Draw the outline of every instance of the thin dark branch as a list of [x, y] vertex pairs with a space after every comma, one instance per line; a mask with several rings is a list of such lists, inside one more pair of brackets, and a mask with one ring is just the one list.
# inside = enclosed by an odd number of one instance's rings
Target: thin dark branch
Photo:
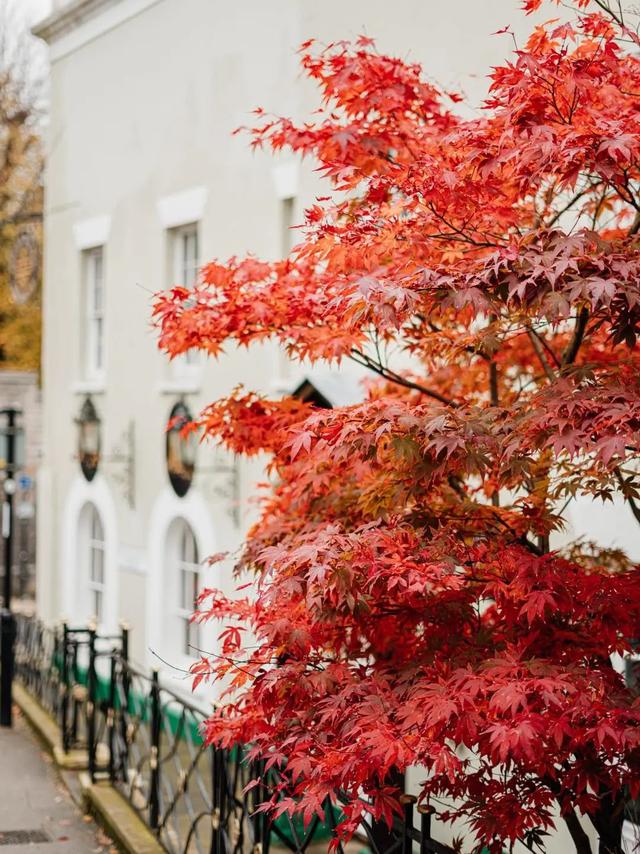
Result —
[[[628, 503], [636, 521], [640, 524], [640, 508], [632, 495], [625, 495], [624, 497], [627, 502]], [[614, 470], [614, 474], [619, 484], [623, 490], [624, 495], [624, 479], [620, 470], [617, 466]]]
[[353, 349], [349, 357], [357, 363], [367, 368], [385, 379], [407, 388], [418, 391], [444, 404], [453, 408], [458, 408], [459, 404], [436, 391], [404, 377], [385, 367], [370, 357], [360, 351]]
[[537, 334], [532, 328], [528, 328], [527, 333], [545, 374], [550, 381], [554, 381], [555, 377], [554, 372], [546, 358], [544, 349], [539, 336]]
[[564, 207], [557, 211], [546, 225], [545, 228], [551, 228], [560, 218], [566, 212], [581, 198], [597, 187], [602, 182], [598, 182], [595, 184], [591, 185], [587, 188], [575, 194]]
[[580, 347], [583, 340], [589, 317], [589, 308], [583, 307], [577, 316], [573, 335], [569, 344], [562, 357], [562, 366], [563, 368], [574, 363]]

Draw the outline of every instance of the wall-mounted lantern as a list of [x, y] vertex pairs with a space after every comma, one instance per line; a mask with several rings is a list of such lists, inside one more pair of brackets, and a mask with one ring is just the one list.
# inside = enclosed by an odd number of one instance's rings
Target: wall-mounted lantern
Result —
[[191, 413], [184, 403], [179, 402], [172, 408], [169, 418], [169, 426], [166, 433], [166, 460], [168, 476], [174, 492], [180, 497], [185, 496], [192, 483], [195, 467], [197, 440], [195, 433], [191, 432], [187, 435], [183, 432], [186, 425], [193, 421]]
[[101, 422], [94, 405], [89, 396], [84, 402], [77, 420], [78, 432], [78, 455], [82, 472], [87, 481], [93, 480], [99, 468], [101, 444]]

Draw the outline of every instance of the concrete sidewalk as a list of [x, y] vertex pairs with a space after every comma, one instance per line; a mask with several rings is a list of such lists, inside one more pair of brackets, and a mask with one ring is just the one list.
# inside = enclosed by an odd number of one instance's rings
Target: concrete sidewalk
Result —
[[0, 728], [0, 854], [26, 854], [31, 851], [46, 854], [108, 854], [116, 850], [111, 842], [89, 816], [84, 816], [72, 800], [67, 790], [58, 777], [50, 757], [41, 748], [19, 711], [16, 708], [13, 729]]

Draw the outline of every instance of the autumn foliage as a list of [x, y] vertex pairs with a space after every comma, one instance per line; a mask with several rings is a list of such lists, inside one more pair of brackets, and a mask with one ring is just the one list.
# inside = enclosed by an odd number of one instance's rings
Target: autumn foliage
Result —
[[571, 502], [583, 496], [625, 500], [624, 512], [639, 521], [640, 365], [640, 39], [617, 5], [576, 3], [571, 20], [547, 23], [491, 75], [490, 92], [479, 118], [462, 118], [457, 98], [424, 81], [419, 67], [379, 54], [371, 40], [301, 48], [302, 67], [319, 86], [323, 109], [306, 125], [260, 113], [252, 144], [297, 152], [318, 163], [329, 191], [310, 208], [291, 257], [273, 264], [246, 257], [207, 265], [195, 292], [178, 286], [155, 301], [161, 346], [174, 356], [196, 347], [216, 357], [226, 345], [276, 340], [294, 360], [359, 361], [375, 376], [361, 404], [320, 411], [294, 400], [270, 400], [242, 389], [206, 409], [199, 423], [202, 430], [241, 454], [267, 453], [273, 484], [237, 564], [255, 574], [256, 585], [232, 598], [206, 590], [198, 619], [223, 621], [220, 654], [204, 657], [194, 668], [195, 678], [219, 678], [227, 688], [226, 705], [207, 723], [207, 738], [221, 746], [251, 742], [255, 754], [286, 764], [287, 790], [273, 793], [277, 808], [318, 812], [327, 796], [348, 795], [342, 834], [348, 836], [365, 812], [389, 819], [398, 801], [392, 772], [423, 766], [421, 797], [445, 818], [466, 819], [477, 840], [496, 852], [520, 839], [532, 844], [562, 816], [580, 853], [592, 850], [577, 817], [596, 828], [602, 851], [618, 851], [625, 801], [640, 794], [640, 706], [611, 664], [612, 653], [625, 654], [640, 635], [640, 574], [624, 554], [581, 539], [557, 548]]

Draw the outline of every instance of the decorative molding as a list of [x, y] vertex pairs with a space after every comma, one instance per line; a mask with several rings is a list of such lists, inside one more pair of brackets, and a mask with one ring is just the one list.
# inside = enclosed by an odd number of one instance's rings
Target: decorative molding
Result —
[[162, 0], [72, 0], [33, 27], [32, 32], [35, 36], [44, 40], [50, 47], [50, 58], [53, 62], [73, 52], [89, 42], [131, 19]]
[[161, 381], [157, 385], [157, 390], [159, 394], [176, 396], [188, 394], [199, 394], [202, 388], [201, 375], [193, 376], [178, 377]]
[[72, 394], [83, 395], [103, 394], [106, 390], [105, 378], [97, 378], [95, 379], [78, 381], [72, 384], [71, 388]]
[[111, 217], [108, 215], [102, 215], [77, 222], [73, 226], [74, 239], [77, 249], [82, 250], [86, 250], [105, 245], [108, 240], [111, 224]]
[[169, 229], [199, 222], [202, 218], [207, 200], [208, 192], [207, 188], [203, 186], [198, 186], [160, 198], [157, 203], [157, 213], [164, 229]]

